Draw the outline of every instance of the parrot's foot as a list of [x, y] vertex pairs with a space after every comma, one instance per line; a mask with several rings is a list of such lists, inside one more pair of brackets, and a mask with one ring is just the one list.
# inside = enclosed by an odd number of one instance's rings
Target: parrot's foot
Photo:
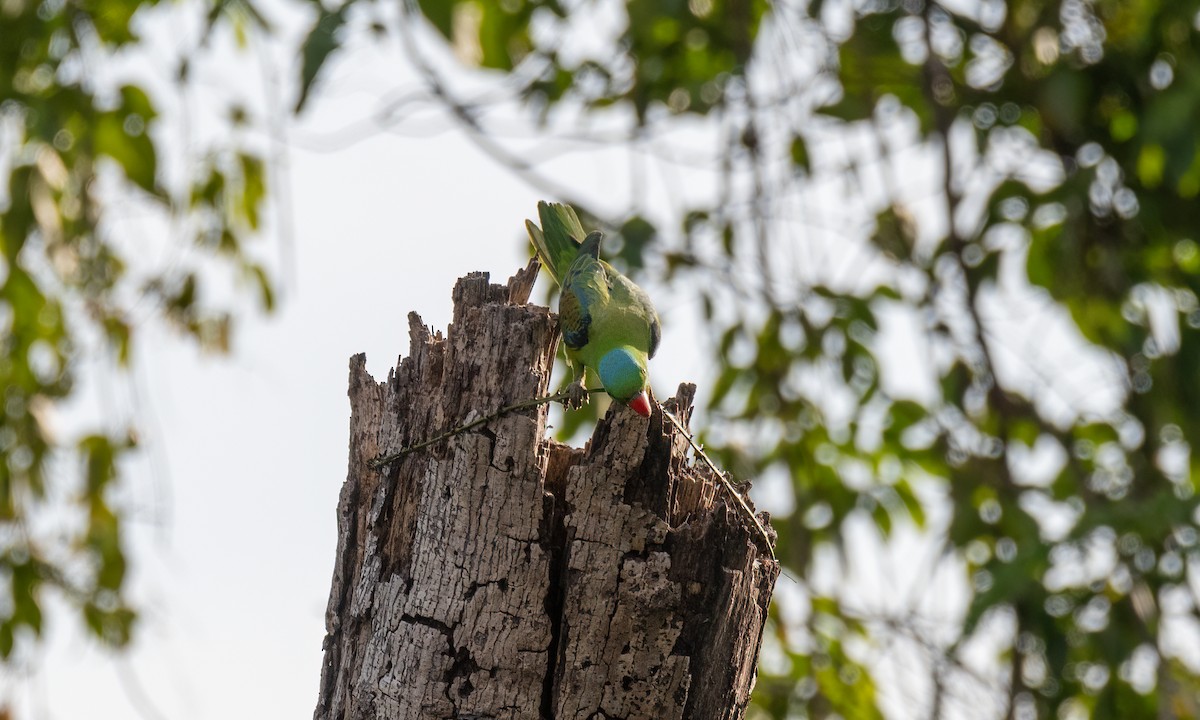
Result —
[[566, 410], [575, 410], [579, 409], [589, 401], [589, 393], [580, 381], [576, 380], [569, 385], [566, 390], [567, 397], [562, 401]]

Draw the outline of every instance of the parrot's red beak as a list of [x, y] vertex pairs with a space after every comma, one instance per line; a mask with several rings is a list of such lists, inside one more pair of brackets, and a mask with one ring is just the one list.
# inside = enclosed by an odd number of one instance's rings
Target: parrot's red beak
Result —
[[651, 408], [648, 397], [643, 389], [628, 402], [629, 407], [633, 409], [638, 414], [643, 417], [649, 417], [651, 414]]

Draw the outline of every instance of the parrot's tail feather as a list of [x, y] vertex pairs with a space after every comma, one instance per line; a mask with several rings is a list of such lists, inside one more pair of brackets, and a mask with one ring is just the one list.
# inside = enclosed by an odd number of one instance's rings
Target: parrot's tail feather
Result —
[[568, 204], [548, 203], [542, 201], [538, 205], [541, 228], [527, 220], [526, 227], [539, 256], [557, 282], [561, 285], [568, 269], [577, 256], [581, 241], [584, 237], [582, 226], [575, 212]]
[[525, 225], [531, 241], [541, 262], [547, 269], [556, 282], [561, 285], [562, 281], [561, 276], [554, 264], [553, 257], [547, 248], [544, 236], [542, 230], [530, 220], [526, 220]]

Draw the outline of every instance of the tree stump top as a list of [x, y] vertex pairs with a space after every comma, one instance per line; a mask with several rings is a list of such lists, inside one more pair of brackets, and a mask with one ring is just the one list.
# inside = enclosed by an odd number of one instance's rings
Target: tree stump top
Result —
[[[542, 405], [503, 416], [375, 470], [371, 461], [520, 400], [546, 394], [558, 339], [557, 318], [546, 308], [526, 303], [539, 266], [534, 262], [503, 285], [493, 285], [483, 272], [461, 278], [453, 290], [454, 318], [444, 338], [409, 313], [410, 352], [381, 384], [366, 372], [364, 355], [350, 359], [351, 430], [349, 467], [338, 508], [338, 549], [327, 615], [325, 654], [316, 718], [740, 718], [749, 698], [771, 590], [779, 570], [750, 522], [725, 505], [713, 476], [689, 459], [687, 441], [657, 409], [648, 420], [614, 403], [584, 448], [571, 448], [545, 437], [547, 407]], [[685, 383], [664, 407], [687, 423], [695, 387]]]

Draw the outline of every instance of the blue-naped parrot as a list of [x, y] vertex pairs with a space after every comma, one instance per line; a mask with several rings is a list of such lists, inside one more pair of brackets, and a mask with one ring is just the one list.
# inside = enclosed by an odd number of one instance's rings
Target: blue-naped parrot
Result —
[[660, 321], [648, 295], [638, 286], [600, 258], [601, 232], [586, 234], [574, 210], [569, 205], [539, 202], [538, 209], [541, 227], [527, 220], [526, 228], [542, 262], [560, 286], [559, 315], [567, 359], [575, 377], [570, 390], [577, 403], [586, 398], [583, 382], [585, 366], [593, 371], [612, 398], [628, 406], [640, 415], [647, 417], [652, 413], [648, 395], [648, 359], [654, 356], [661, 339]]

